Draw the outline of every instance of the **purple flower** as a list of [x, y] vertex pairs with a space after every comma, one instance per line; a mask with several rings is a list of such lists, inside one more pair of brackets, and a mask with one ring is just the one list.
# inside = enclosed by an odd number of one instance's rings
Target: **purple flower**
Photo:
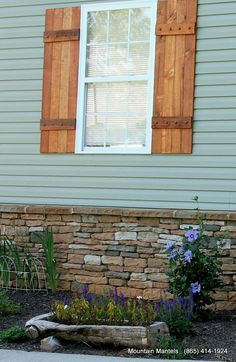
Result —
[[66, 300], [63, 302], [64, 306], [68, 306], [69, 305], [69, 301]]
[[110, 298], [113, 298], [114, 296], [114, 291], [113, 290], [109, 290], [109, 293], [108, 294]]
[[176, 304], [178, 303], [178, 300], [175, 296], [173, 299], [173, 303]]
[[85, 295], [88, 293], [88, 285], [86, 284], [84, 284], [82, 288], [82, 294]]
[[168, 250], [173, 248], [174, 247], [174, 243], [172, 241], [168, 241], [166, 245], [165, 244], [165, 249]]
[[167, 310], [171, 311], [169, 310], [173, 310], [173, 306], [171, 302], [167, 300], [166, 302], [165, 300], [165, 305], [167, 309]]
[[127, 298], [125, 297], [123, 293], [121, 293], [120, 296], [120, 302], [123, 303], [125, 302]]
[[183, 243], [182, 243], [178, 250], [179, 253], [183, 253], [184, 251], [184, 247]]
[[197, 282], [193, 283], [191, 283], [191, 290], [193, 294], [198, 293], [200, 293], [201, 289], [201, 285]]
[[173, 249], [171, 253], [168, 258], [170, 260], [176, 259], [174, 258], [176, 257], [178, 253], [178, 249], [174, 249], [174, 251]]
[[193, 294], [192, 289], [190, 289], [189, 294], [189, 299], [191, 303], [194, 301], [194, 297]]
[[187, 315], [190, 321], [193, 317], [193, 313], [191, 311], [187, 313]]
[[184, 254], [184, 258], [185, 262], [191, 263], [192, 257], [193, 257], [192, 252], [191, 250], [187, 250]]
[[184, 309], [187, 309], [188, 307], [188, 301], [182, 296], [180, 296], [179, 299], [179, 301]]
[[185, 233], [185, 236], [189, 242], [192, 242], [197, 240], [199, 236], [199, 232], [200, 231], [191, 229], [189, 230]]
[[88, 293], [86, 296], [87, 301], [88, 301], [90, 304], [93, 299], [93, 294], [92, 293]]
[[159, 307], [157, 303], [155, 303], [154, 306], [154, 311], [157, 313], [159, 309]]
[[118, 304], [119, 302], [119, 298], [117, 290], [117, 288], [113, 289], [115, 290], [110, 290], [109, 293], [109, 297], [114, 299], [115, 304]]

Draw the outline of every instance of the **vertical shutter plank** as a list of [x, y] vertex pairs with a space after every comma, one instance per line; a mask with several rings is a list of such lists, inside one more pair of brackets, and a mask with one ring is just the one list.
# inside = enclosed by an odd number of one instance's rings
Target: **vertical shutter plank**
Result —
[[184, 100], [185, 98], [184, 107], [184, 113], [187, 114], [187, 113], [192, 114], [193, 112], [193, 107], [194, 105], [192, 100], [194, 96], [194, 88], [192, 85], [194, 84], [195, 66], [195, 61], [196, 43], [194, 43], [187, 37], [186, 36], [185, 43], [185, 50], [184, 71]]
[[[52, 120], [55, 126], [58, 121], [58, 127], [47, 131], [41, 130], [41, 152], [52, 153], [73, 153], [75, 150], [75, 129], [59, 129], [60, 120], [69, 120], [76, 119], [77, 97], [78, 68], [79, 62], [79, 40], [70, 38], [65, 36], [61, 41], [57, 41], [56, 36], [49, 40], [46, 37], [45, 47], [44, 86], [42, 114], [42, 120]], [[51, 9], [46, 11], [46, 31], [58, 31], [80, 29], [80, 8], [65, 8], [63, 9]], [[48, 80], [50, 76], [50, 88]], [[48, 63], [48, 70], [45, 68]]]
[[[168, 25], [167, 30], [157, 37], [155, 72], [154, 97], [154, 119], [157, 117], [169, 117], [174, 120], [176, 118], [183, 119], [183, 126], [186, 117], [193, 117], [194, 82], [195, 70], [196, 34], [188, 33], [188, 25], [196, 23], [197, 13], [197, 0], [158, 0], [158, 29], [163, 25]], [[192, 153], [192, 129], [187, 129], [183, 127], [166, 129], [160, 128], [156, 129], [154, 121], [152, 148], [153, 153]], [[186, 23], [185, 32], [171, 34], [171, 25], [177, 26]]]
[[68, 70], [70, 66], [70, 44], [69, 42], [65, 42], [65, 43], [61, 45], [61, 57], [62, 61], [61, 62], [60, 81], [61, 87], [60, 85], [59, 106], [59, 119], [68, 119], [69, 95], [69, 72]]
[[49, 134], [49, 142], [48, 151], [46, 152], [51, 152], [53, 153], [56, 148], [57, 150], [58, 144], [58, 132], [56, 131], [50, 131]]
[[171, 132], [170, 136], [172, 141], [171, 142], [172, 146], [170, 150], [169, 149], [169, 153], [173, 153], [171, 152], [172, 150], [174, 154], [175, 153], [177, 153], [181, 152], [179, 145], [182, 144], [182, 132], [183, 130], [177, 129], [170, 130]]
[[[61, 84], [60, 91], [59, 117], [61, 119], [65, 119], [69, 118], [68, 116], [68, 112], [69, 100], [68, 102], [69, 94], [69, 79], [70, 59], [70, 49], [71, 43], [69, 42], [62, 42], [61, 45], [62, 49], [61, 50], [61, 72], [60, 76], [61, 80], [60, 79]], [[63, 24], [63, 29], [69, 29], [73, 26], [71, 26], [72, 20], [72, 13], [71, 9], [65, 9], [64, 11]]]
[[67, 139], [66, 148], [66, 152], [72, 153], [74, 152], [75, 144], [75, 132], [70, 130], [68, 130], [67, 133]]
[[52, 69], [51, 90], [51, 100], [50, 105], [51, 103], [50, 114], [50, 119], [59, 119], [59, 114], [60, 94], [60, 87], [61, 81], [60, 83], [61, 71], [61, 52], [62, 48], [60, 42], [55, 42], [57, 43], [53, 43], [52, 65]]
[[[70, 52], [71, 42], [64, 42], [60, 45], [62, 46], [61, 61], [61, 81], [60, 94], [59, 115], [59, 119], [69, 119], [69, 83], [70, 63], [70, 59], [71, 55]], [[58, 152], [63, 153], [67, 152], [68, 131], [64, 130], [58, 130]], [[72, 29], [72, 8], [67, 8], [69, 9], [64, 9], [63, 24], [63, 29]]]
[[[76, 118], [76, 114], [77, 110], [76, 107], [78, 95], [78, 78], [79, 56], [79, 48], [76, 44], [76, 42], [71, 42], [71, 53], [70, 62], [69, 85], [69, 96], [68, 103], [69, 101], [68, 111], [68, 115], [69, 119], [72, 118]], [[75, 132], [69, 130], [67, 136], [68, 137], [67, 142], [67, 152], [74, 152], [75, 142]], [[76, 28], [80, 29], [80, 8], [75, 8], [72, 15], [72, 28]]]
[[[43, 100], [42, 107], [42, 113], [46, 119], [50, 118], [51, 95], [51, 88], [52, 66], [52, 62], [51, 62], [53, 50], [53, 45], [51, 42], [44, 46], [48, 48], [46, 50], [45, 48], [44, 65], [44, 71], [43, 92], [42, 97], [44, 101]], [[49, 148], [49, 131], [41, 131], [40, 150], [40, 152], [47, 152]], [[48, 11], [46, 18], [45, 24], [46, 28], [50, 30], [53, 29], [54, 13], [54, 11], [50, 10], [52, 11]]]
[[65, 130], [58, 130], [57, 133], [57, 145], [58, 153], [64, 153], [66, 152], [67, 138], [67, 132], [69, 131]]

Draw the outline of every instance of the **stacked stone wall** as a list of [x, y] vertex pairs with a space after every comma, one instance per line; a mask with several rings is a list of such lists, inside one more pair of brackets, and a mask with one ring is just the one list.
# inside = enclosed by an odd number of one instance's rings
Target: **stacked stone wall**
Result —
[[55, 242], [60, 284], [60, 288], [76, 290], [83, 283], [89, 284], [89, 289], [94, 292], [102, 293], [110, 288], [117, 287], [119, 292], [131, 297], [141, 296], [146, 299], [156, 299], [160, 298], [162, 291], [168, 287], [166, 272], [168, 268], [168, 261], [164, 251], [164, 247], [167, 241], [171, 240], [180, 243], [184, 234], [186, 226], [198, 224], [199, 216], [203, 216], [207, 235], [212, 239], [224, 238], [225, 243], [220, 253], [220, 257], [223, 262], [222, 273], [224, 288], [214, 294], [218, 309], [236, 309], [236, 212], [229, 213], [223, 212], [209, 212], [201, 213], [193, 211], [167, 210], [117, 209], [106, 208], [29, 206], [9, 205], [1, 205], [0, 210], [0, 217], [1, 235], [5, 235], [9, 238], [22, 242], [20, 235], [29, 240], [31, 251], [38, 256], [42, 255], [41, 246], [35, 237], [33, 232], [42, 232], [46, 225], [52, 227]]

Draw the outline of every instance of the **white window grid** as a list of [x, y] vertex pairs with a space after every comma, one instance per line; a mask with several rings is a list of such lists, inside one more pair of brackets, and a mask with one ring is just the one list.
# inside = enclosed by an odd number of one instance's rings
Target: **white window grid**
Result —
[[[132, 0], [129, 1], [87, 4], [81, 6], [81, 19], [80, 58], [78, 92], [77, 116], [76, 139], [76, 153], [90, 153], [129, 154], [129, 153], [140, 154], [151, 153], [151, 122], [153, 109], [154, 77], [155, 49], [156, 41], [155, 30], [156, 24], [157, 0], [143, 0], [139, 2]], [[89, 12], [112, 10], [117, 10], [141, 8], [143, 7], [150, 7], [153, 15], [151, 19], [150, 36], [150, 40], [149, 42], [150, 48], [149, 71], [147, 75], [101, 76], [91, 77], [93, 76], [86, 76], [87, 58], [87, 47], [93, 43], [87, 43], [88, 15]], [[140, 147], [128, 145], [106, 147], [85, 147], [84, 144], [86, 112], [86, 89], [89, 83], [108, 83], [137, 82], [144, 81], [148, 82], [148, 103], [147, 107], [146, 138], [145, 147], [140, 146]], [[107, 27], [106, 42], [99, 42], [99, 45], [103, 44], [108, 47], [109, 43], [116, 45], [128, 44], [128, 56], [130, 51], [130, 45], [137, 43], [147, 43], [147, 40], [136, 41], [130, 40], [130, 34], [128, 34], [128, 42], [116, 41], [118, 42], [109, 42], [108, 35], [108, 29]], [[122, 112], [109, 112], [109, 114], [122, 114]], [[102, 114], [102, 112], [98, 113], [94, 112], [93, 115]], [[129, 25], [130, 23], [130, 11], [129, 13]], [[106, 110], [103, 115], [107, 116]], [[132, 115], [131, 111], [128, 115]], [[128, 28], [130, 32], [130, 26]]]

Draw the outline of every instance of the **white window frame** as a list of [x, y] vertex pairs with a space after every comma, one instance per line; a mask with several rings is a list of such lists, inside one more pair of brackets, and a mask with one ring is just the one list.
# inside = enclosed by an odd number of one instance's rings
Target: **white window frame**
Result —
[[[78, 90], [77, 114], [76, 129], [76, 144], [75, 153], [92, 154], [151, 154], [152, 120], [153, 106], [154, 84], [155, 49], [156, 41], [155, 29], [156, 25], [157, 0], [142, 0], [137, 2], [136, 0], [123, 0], [121, 1], [112, 1], [104, 3], [88, 4], [81, 5], [81, 16], [80, 51]], [[153, 15], [151, 19], [150, 40], [150, 49], [149, 72], [147, 76], [134, 76], [134, 80], [137, 81], [148, 80], [148, 98], [147, 111], [146, 134], [146, 146], [144, 147], [127, 146], [97, 147], [84, 147], [85, 127], [86, 89], [85, 85], [88, 83], [101, 81], [101, 77], [86, 77], [86, 57], [87, 33], [88, 13], [94, 11], [113, 10], [137, 8], [141, 8], [142, 7], [151, 7]], [[130, 81], [130, 76], [108, 76], [104, 82], [107, 82], [107, 78], [109, 77], [109, 81], [123, 82]]]

